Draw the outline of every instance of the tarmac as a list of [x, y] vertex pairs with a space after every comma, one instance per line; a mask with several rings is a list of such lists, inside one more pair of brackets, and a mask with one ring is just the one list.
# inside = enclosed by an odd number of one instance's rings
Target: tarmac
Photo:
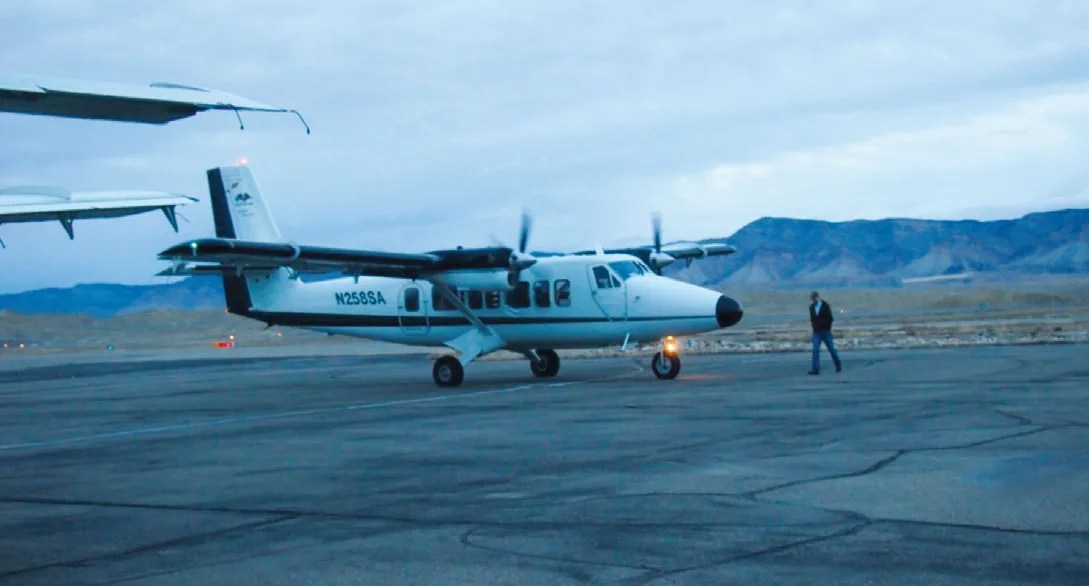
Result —
[[125, 360], [34, 363], [2, 355], [0, 373], [0, 584], [724, 584], [1089, 584], [1089, 347], [1082, 344], [844, 353], [845, 371], [809, 377], [805, 353], [687, 356], [678, 380], [657, 381], [645, 357], [566, 360], [556, 379], [533, 379], [525, 361], [474, 362], [462, 387], [442, 390], [432, 383], [426, 354], [262, 356], [258, 353], [176, 357], [163, 351]]

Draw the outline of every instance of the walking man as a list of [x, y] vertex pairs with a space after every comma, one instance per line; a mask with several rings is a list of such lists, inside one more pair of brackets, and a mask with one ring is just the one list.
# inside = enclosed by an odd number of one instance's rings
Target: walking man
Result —
[[820, 346], [822, 342], [826, 345], [830, 353], [837, 373], [842, 371], [842, 365], [834, 346], [834, 342], [831, 329], [834, 320], [831, 308], [827, 302], [821, 299], [818, 291], [813, 291], [810, 296], [812, 301], [809, 310], [813, 333], [812, 338], [812, 365], [808, 375], [820, 375]]

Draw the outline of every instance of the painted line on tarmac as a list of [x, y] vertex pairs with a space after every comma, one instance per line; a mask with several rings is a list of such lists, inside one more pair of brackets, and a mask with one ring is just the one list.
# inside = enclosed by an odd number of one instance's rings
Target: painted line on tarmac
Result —
[[[139, 436], [212, 427], [242, 423], [251, 423], [319, 414], [384, 408], [429, 403], [461, 398], [472, 398], [516, 392], [534, 388], [534, 384], [523, 384], [515, 387], [405, 399], [334, 407], [328, 407], [272, 413], [248, 416], [216, 419], [212, 420], [141, 428], [48, 440], [31, 441], [0, 445], [0, 451], [12, 451], [24, 449], [61, 446], [110, 439]], [[586, 380], [548, 385], [552, 387], [580, 384]]]

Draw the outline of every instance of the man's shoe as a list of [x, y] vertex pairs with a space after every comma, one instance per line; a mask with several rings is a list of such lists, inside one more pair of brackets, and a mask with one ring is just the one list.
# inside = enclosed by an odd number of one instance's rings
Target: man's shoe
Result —
[[807, 373], [810, 375], [818, 375], [821, 374], [817, 371], [812, 371], [812, 370]]
[[841, 364], [837, 364], [835, 367], [835, 369], [836, 373], [840, 373], [842, 370], [842, 366]]

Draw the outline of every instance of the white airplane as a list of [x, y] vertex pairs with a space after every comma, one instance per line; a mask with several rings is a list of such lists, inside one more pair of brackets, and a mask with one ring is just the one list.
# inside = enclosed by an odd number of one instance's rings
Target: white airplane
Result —
[[[284, 241], [247, 166], [211, 168], [208, 177], [217, 237], [183, 242], [160, 253], [159, 258], [174, 263], [159, 275], [222, 274], [228, 311], [273, 325], [296, 326], [319, 331], [413, 345], [447, 346], [459, 354], [437, 359], [432, 374], [438, 386], [457, 386], [463, 381], [464, 367], [476, 358], [503, 348], [526, 355], [536, 377], [555, 377], [561, 365], [555, 349], [624, 346], [631, 342], [663, 341], [651, 362], [652, 370], [659, 379], [674, 379], [680, 371], [680, 346], [674, 336], [697, 334], [738, 324], [743, 312], [738, 302], [717, 292], [656, 274], [671, 261], [734, 253], [733, 246], [684, 243], [661, 246], [660, 224], [656, 219], [654, 247], [536, 257], [526, 252], [529, 229], [529, 216], [524, 217], [517, 251], [504, 247], [445, 250], [412, 254], [306, 246]], [[309, 283], [297, 279], [301, 273], [329, 273], [334, 270], [349, 277]]]
[[[13, 187], [0, 190], [0, 224], [48, 221], [59, 221], [71, 240], [75, 238], [73, 224], [76, 219], [115, 218], [158, 210], [162, 211], [174, 230], [178, 232], [176, 206], [188, 204], [199, 200], [188, 196], [164, 192], [150, 191], [82, 192], [73, 192], [59, 188], [43, 187]], [[0, 248], [4, 243], [0, 239]]]

